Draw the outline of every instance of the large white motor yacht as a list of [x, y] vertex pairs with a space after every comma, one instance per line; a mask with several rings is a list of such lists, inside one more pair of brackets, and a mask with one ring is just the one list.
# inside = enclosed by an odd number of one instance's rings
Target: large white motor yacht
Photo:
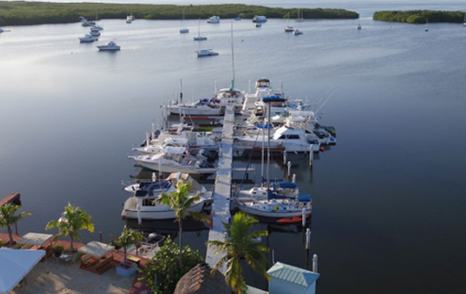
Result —
[[174, 219], [176, 216], [175, 211], [171, 208], [158, 202], [162, 194], [176, 191], [176, 184], [180, 181], [186, 182], [190, 184], [191, 188], [189, 192], [191, 196], [198, 195], [199, 199], [192, 204], [187, 213], [198, 213], [202, 211], [205, 203], [211, 199], [212, 193], [193, 179], [188, 174], [174, 173], [167, 178], [146, 183], [135, 184], [131, 186], [131, 189], [124, 189], [134, 194], [125, 201], [121, 215], [125, 218], [143, 220], [155, 220]]

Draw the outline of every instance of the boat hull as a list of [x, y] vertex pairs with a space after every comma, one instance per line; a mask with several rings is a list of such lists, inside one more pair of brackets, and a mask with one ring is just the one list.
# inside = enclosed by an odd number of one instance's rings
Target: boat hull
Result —
[[147, 169], [164, 173], [171, 173], [178, 172], [192, 174], [212, 174], [216, 172], [216, 168], [199, 168], [187, 166], [180, 166], [174, 165], [160, 164], [150, 162], [142, 161], [137, 161], [137, 165], [138, 165]]
[[[139, 215], [142, 220], [159, 220], [176, 219], [175, 211], [169, 208], [164, 206], [156, 207], [157, 206], [151, 207], [143, 206], [141, 210], [139, 211]], [[121, 214], [123, 218], [132, 219], [138, 219], [138, 211], [135, 209], [130, 209], [124, 208]], [[190, 213], [200, 213], [203, 209], [205, 201], [200, 201], [189, 208], [188, 211]]]

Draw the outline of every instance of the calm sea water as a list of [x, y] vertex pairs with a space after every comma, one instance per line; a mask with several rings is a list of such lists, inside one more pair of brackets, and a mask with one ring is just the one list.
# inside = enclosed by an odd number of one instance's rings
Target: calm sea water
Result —
[[[284, 21], [272, 20], [257, 30], [250, 21], [235, 22], [237, 85], [247, 90], [248, 81], [268, 76], [277, 89], [282, 81], [287, 94], [313, 103], [330, 96], [321, 113], [323, 122], [337, 127], [339, 145], [319, 155], [311, 174], [305, 159], [293, 167], [302, 190], [314, 196], [311, 252], [319, 253], [321, 278], [319, 282], [319, 293], [464, 293], [466, 232], [466, 134], [466, 97], [465, 68], [466, 30], [462, 25], [432, 24], [427, 34], [422, 26], [373, 22], [369, 17], [374, 9], [411, 6], [397, 3], [363, 4], [341, 6], [356, 9], [364, 16], [361, 20], [309, 21], [297, 24], [305, 34], [297, 37], [283, 33]], [[120, 218], [121, 205], [127, 196], [122, 190], [121, 180], [127, 182], [138, 171], [127, 157], [132, 147], [141, 141], [151, 122], [160, 123], [160, 105], [174, 98], [182, 77], [186, 99], [212, 96], [215, 82], [219, 87], [228, 85], [231, 75], [230, 58], [229, 21], [218, 25], [202, 24], [201, 31], [210, 38], [203, 46], [219, 50], [220, 57], [197, 60], [193, 52], [199, 48], [191, 39], [197, 28], [197, 21], [186, 21], [192, 33], [183, 37], [178, 34], [179, 21], [137, 21], [130, 25], [118, 20], [100, 21], [104, 28], [101, 43], [115, 39], [123, 48], [116, 54], [99, 54], [94, 45], [81, 45], [76, 39], [87, 31], [78, 24], [9, 27], [10, 32], [0, 34], [0, 194], [16, 191], [22, 192], [24, 208], [33, 212], [33, 216], [21, 222], [19, 231], [42, 231], [47, 221], [58, 216], [67, 202], [81, 206], [92, 214], [97, 228], [107, 240], [119, 232], [123, 224]], [[268, 241], [277, 260], [305, 267], [303, 234], [272, 231]], [[186, 232], [184, 241], [204, 252], [207, 231]], [[414, 3], [411, 7], [433, 7], [461, 9], [462, 3], [442, 4], [430, 2], [423, 6]], [[257, 276], [248, 276], [248, 282], [261, 286], [265, 283]], [[304, 4], [297, 1], [284, 3], [289, 6]], [[364, 30], [357, 32], [356, 27], [360, 21]]]

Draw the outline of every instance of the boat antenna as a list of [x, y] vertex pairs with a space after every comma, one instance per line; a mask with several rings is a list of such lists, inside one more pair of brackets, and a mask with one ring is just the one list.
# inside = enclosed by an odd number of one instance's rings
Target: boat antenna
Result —
[[232, 66], [232, 74], [231, 89], [233, 90], [235, 86], [235, 66], [234, 51], [234, 47], [233, 30], [233, 22], [231, 22], [231, 48]]
[[184, 80], [180, 79], [180, 88], [179, 99], [180, 103], [182, 103], [183, 97], [183, 81]]

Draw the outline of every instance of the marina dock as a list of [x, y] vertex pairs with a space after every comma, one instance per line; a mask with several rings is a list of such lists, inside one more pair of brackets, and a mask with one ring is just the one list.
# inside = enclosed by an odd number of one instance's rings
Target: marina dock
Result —
[[[218, 169], [216, 173], [215, 185], [213, 197], [212, 212], [212, 226], [209, 232], [209, 240], [218, 240], [223, 241], [225, 238], [225, 234], [224, 223], [229, 223], [231, 215], [230, 214], [230, 206], [232, 175], [233, 153], [233, 140], [235, 117], [234, 106], [230, 103], [226, 108], [225, 112], [222, 135], [222, 139], [219, 150], [219, 156]], [[224, 255], [220, 252], [216, 251], [211, 245], [207, 247], [206, 262], [213, 268]], [[225, 268], [218, 269], [223, 273], [225, 272]]]

